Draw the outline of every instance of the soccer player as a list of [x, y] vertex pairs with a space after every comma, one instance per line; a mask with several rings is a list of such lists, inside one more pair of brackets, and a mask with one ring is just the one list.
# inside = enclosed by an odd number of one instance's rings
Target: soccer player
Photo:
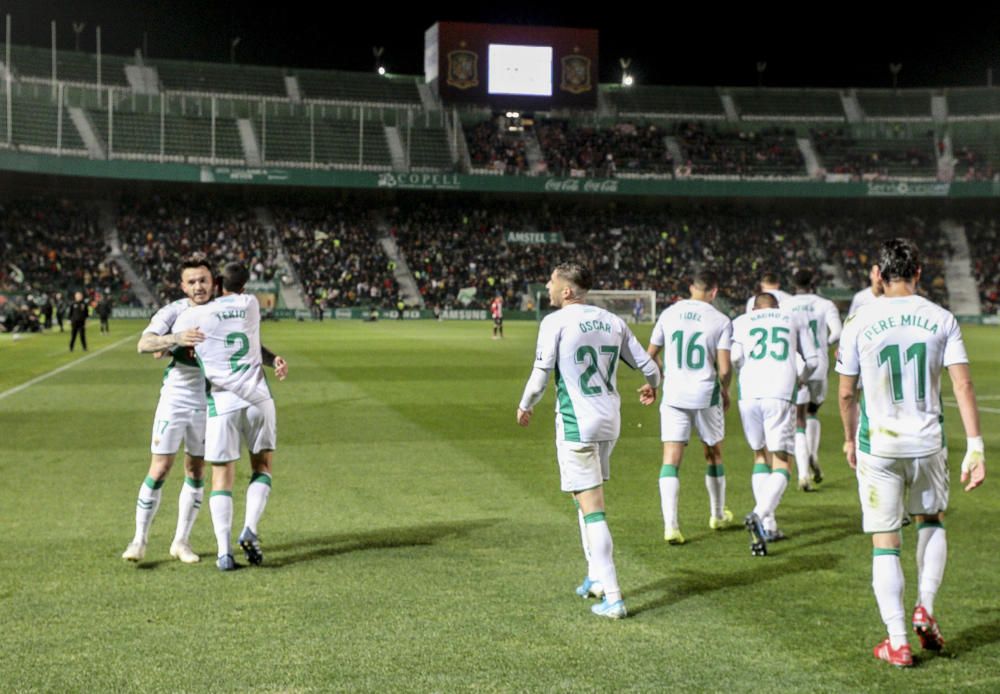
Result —
[[498, 294], [491, 302], [490, 307], [490, 312], [493, 319], [493, 332], [492, 339], [503, 339], [503, 301], [502, 296]]
[[655, 389], [661, 382], [659, 370], [621, 319], [605, 309], [586, 304], [586, 294], [592, 285], [591, 272], [577, 263], [564, 263], [555, 268], [547, 284], [551, 305], [558, 310], [544, 318], [540, 324], [534, 365], [517, 410], [517, 421], [520, 426], [529, 426], [535, 406], [543, 395], [550, 372], [554, 370], [556, 382], [556, 444], [562, 490], [572, 494], [576, 503], [584, 553], [588, 564], [587, 576], [576, 592], [583, 597], [604, 595], [602, 602], [591, 606], [596, 615], [616, 619], [627, 615], [613, 560], [613, 542], [606, 519], [603, 484], [610, 477], [610, 455], [620, 434], [620, 396], [618, 391], [616, 367], [620, 359], [634, 369], [641, 369], [647, 382], [640, 391], [640, 400], [645, 406], [655, 402]]
[[[751, 553], [755, 556], [767, 555], [767, 541], [784, 538], [773, 518], [790, 478], [791, 458], [794, 450], [795, 398], [799, 382], [813, 372], [819, 359], [808, 324], [792, 311], [779, 307], [776, 297], [768, 293], [761, 293], [756, 297], [753, 310], [736, 318], [733, 323], [732, 360], [739, 369], [739, 410], [747, 441], [754, 453], [754, 477], [763, 474], [761, 467], [770, 453], [772, 466], [764, 481], [753, 480], [755, 506], [744, 522], [751, 535]], [[797, 365], [796, 355], [801, 355], [801, 366]], [[770, 527], [763, 525], [768, 518]]]
[[[840, 375], [839, 402], [845, 437], [844, 449], [849, 466], [856, 471], [865, 532], [873, 536], [872, 586], [888, 637], [873, 649], [874, 657], [901, 667], [913, 665], [907, 637], [903, 599], [904, 579], [900, 558], [900, 532], [904, 508], [915, 518], [918, 530], [916, 552], [919, 592], [911, 623], [924, 649], [940, 651], [944, 643], [934, 613], [934, 601], [944, 573], [948, 545], [942, 516], [948, 505], [949, 487], [941, 399], [941, 371], [947, 368], [967, 438], [967, 451], [961, 466], [961, 480], [967, 492], [981, 485], [986, 475], [984, 445], [980, 430], [978, 408], [960, 327], [951, 312], [915, 294], [921, 271], [917, 247], [908, 239], [897, 238], [886, 242], [879, 251], [878, 274], [884, 290], [884, 298], [863, 307], [847, 319], [841, 338], [836, 370]], [[855, 402], [859, 377], [863, 388], [859, 417]]]
[[177, 317], [191, 306], [203, 305], [212, 299], [213, 279], [207, 260], [194, 258], [181, 263], [181, 287], [187, 298], [173, 302], [162, 308], [154, 315], [139, 341], [137, 351], [141, 353], [169, 352], [172, 358], [165, 371], [153, 425], [151, 445], [152, 460], [145, 480], [140, 487], [137, 503], [135, 535], [121, 556], [125, 560], [137, 562], [144, 558], [149, 530], [160, 504], [162, 487], [171, 469], [182, 440], [185, 447], [185, 477], [178, 503], [178, 521], [174, 539], [170, 548], [170, 555], [185, 563], [196, 563], [200, 559], [190, 546], [189, 537], [203, 500], [204, 490], [204, 455], [206, 404], [204, 378], [191, 349], [204, 339], [204, 335], [195, 328], [176, 333], [172, 332]]
[[212, 488], [210, 506], [218, 547], [217, 567], [224, 572], [237, 568], [230, 548], [233, 510], [232, 495], [236, 461], [240, 459], [241, 441], [245, 442], [250, 453], [252, 476], [247, 492], [245, 524], [238, 541], [250, 564], [260, 565], [264, 559], [258, 535], [258, 524], [266, 505], [271, 488], [273, 453], [276, 443], [276, 419], [274, 403], [262, 369], [263, 364], [274, 367], [276, 376], [282, 381], [287, 375], [287, 364], [283, 358], [262, 349], [260, 339], [260, 308], [255, 295], [242, 293], [249, 276], [247, 269], [239, 263], [228, 263], [222, 273], [222, 296], [212, 302], [191, 308], [179, 317], [174, 327], [175, 332], [198, 327], [206, 338], [195, 346], [196, 354], [211, 388], [207, 395], [208, 405], [205, 445], [205, 459], [212, 464]]
[[[773, 295], [778, 300], [779, 305], [792, 296], [780, 289], [780, 281], [777, 275], [770, 272], [766, 272], [760, 277], [758, 293], [768, 293]], [[748, 313], [753, 310], [753, 305], [758, 294], [754, 294], [747, 299], [745, 310]]]
[[810, 270], [801, 269], [793, 275], [795, 294], [781, 303], [781, 307], [790, 310], [809, 326], [812, 341], [818, 356], [818, 362], [810, 377], [798, 391], [797, 401], [795, 443], [795, 456], [798, 472], [798, 489], [809, 492], [812, 488], [811, 482], [822, 482], [822, 472], [819, 465], [818, 456], [821, 427], [817, 412], [825, 400], [828, 388], [829, 347], [838, 341], [842, 328], [839, 312], [833, 302], [817, 295], [813, 291], [814, 276]]
[[869, 287], [856, 293], [853, 298], [848, 311], [848, 316], [853, 315], [859, 308], [872, 302], [881, 297], [884, 291], [880, 280], [877, 266], [872, 266], [869, 277], [870, 281]]
[[663, 350], [662, 366], [665, 385], [660, 405], [663, 452], [659, 481], [665, 540], [672, 545], [686, 542], [678, 525], [679, 469], [693, 425], [703, 442], [706, 461], [705, 483], [710, 499], [709, 527], [715, 531], [729, 526], [733, 515], [725, 506], [726, 481], [722, 458], [721, 444], [724, 437], [724, 412], [728, 409], [731, 374], [730, 354], [732, 333], [732, 322], [712, 305], [718, 291], [718, 278], [714, 272], [703, 270], [694, 275], [689, 289], [691, 298], [677, 302], [663, 311], [654, 327], [647, 353], [659, 362]]

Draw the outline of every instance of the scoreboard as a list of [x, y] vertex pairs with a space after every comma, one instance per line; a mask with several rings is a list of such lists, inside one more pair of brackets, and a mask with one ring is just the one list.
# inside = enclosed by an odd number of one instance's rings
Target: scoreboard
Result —
[[588, 29], [538, 27], [450, 22], [437, 22], [425, 32], [425, 80], [446, 105], [470, 105], [487, 106], [495, 110], [548, 110], [554, 108], [595, 108], [597, 103], [598, 49], [598, 31]]

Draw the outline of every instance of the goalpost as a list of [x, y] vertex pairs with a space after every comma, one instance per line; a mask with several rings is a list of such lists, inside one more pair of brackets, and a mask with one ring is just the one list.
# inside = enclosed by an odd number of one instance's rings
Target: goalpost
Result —
[[656, 294], [654, 290], [592, 290], [587, 293], [587, 303], [601, 307], [617, 315], [629, 323], [638, 322], [642, 323], [653, 322], [656, 318]]

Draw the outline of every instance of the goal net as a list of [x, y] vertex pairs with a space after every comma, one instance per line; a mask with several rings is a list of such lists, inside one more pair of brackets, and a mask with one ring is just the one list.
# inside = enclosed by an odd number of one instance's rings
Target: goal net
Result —
[[656, 318], [656, 293], [652, 290], [592, 290], [587, 293], [587, 303], [601, 307], [617, 315], [628, 322], [653, 322]]

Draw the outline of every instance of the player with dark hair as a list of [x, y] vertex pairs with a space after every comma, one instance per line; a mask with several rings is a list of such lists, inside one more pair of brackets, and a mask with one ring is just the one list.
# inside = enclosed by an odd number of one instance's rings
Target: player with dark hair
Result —
[[[901, 532], [904, 509], [916, 520], [918, 536], [916, 550], [919, 591], [911, 622], [924, 650], [942, 650], [944, 642], [934, 614], [934, 601], [943, 576], [948, 549], [943, 519], [949, 496], [947, 453], [943, 439], [943, 413], [941, 401], [941, 371], [947, 368], [967, 439], [967, 451], [961, 465], [961, 480], [967, 492], [979, 486], [986, 477], [985, 456], [973, 383], [959, 324], [951, 313], [915, 293], [922, 272], [917, 248], [910, 240], [897, 238], [886, 242], [879, 251], [877, 272], [885, 297], [858, 309], [844, 324], [836, 369], [840, 375], [839, 402], [845, 437], [844, 450], [849, 466], [856, 470], [865, 531], [873, 537], [872, 585], [888, 637], [874, 648], [874, 657], [902, 667], [913, 665], [907, 637], [903, 599], [904, 579], [900, 560]], [[863, 389], [859, 416], [856, 404], [859, 378]]]
[[90, 308], [82, 292], [78, 291], [74, 295], [74, 299], [70, 306], [68, 314], [71, 325], [71, 341], [69, 347], [70, 352], [73, 352], [78, 335], [83, 351], [87, 351], [86, 330], [86, 321], [90, 313]]
[[725, 503], [726, 483], [721, 447], [725, 432], [724, 413], [729, 407], [729, 384], [732, 375], [730, 357], [732, 325], [729, 319], [711, 304], [718, 292], [718, 277], [714, 272], [703, 270], [694, 275], [689, 289], [691, 298], [677, 302], [662, 312], [654, 328], [647, 352], [658, 362], [663, 351], [662, 368], [665, 382], [671, 384], [664, 388], [660, 409], [663, 450], [659, 481], [665, 540], [671, 544], [683, 544], [685, 540], [678, 525], [679, 469], [693, 426], [703, 443], [706, 462], [705, 483], [710, 499], [709, 528], [716, 530], [729, 526], [733, 517]]
[[749, 312], [753, 310], [753, 304], [758, 293], [768, 293], [774, 295], [780, 306], [790, 295], [782, 290], [778, 275], [772, 272], [765, 272], [761, 276], [758, 286], [758, 291], [749, 297], [746, 303], [745, 312]]
[[798, 390], [797, 399], [795, 446], [795, 456], [798, 472], [798, 488], [805, 492], [812, 489], [812, 482], [818, 483], [823, 479], [818, 459], [821, 427], [818, 412], [824, 401], [828, 390], [829, 347], [838, 341], [842, 328], [839, 312], [833, 302], [814, 293], [814, 275], [809, 269], [800, 269], [793, 276], [795, 294], [781, 303], [781, 307], [789, 310], [807, 324], [818, 356], [818, 363], [805, 384]]
[[517, 422], [521, 427], [530, 425], [534, 407], [544, 394], [550, 372], [554, 371], [558, 396], [556, 400], [556, 443], [562, 490], [573, 495], [576, 504], [583, 548], [588, 567], [585, 579], [575, 592], [582, 597], [603, 597], [602, 602], [592, 606], [592, 611], [599, 616], [616, 619], [625, 617], [627, 613], [613, 560], [613, 543], [606, 519], [603, 484], [610, 477], [610, 457], [620, 433], [620, 396], [618, 391], [616, 367], [620, 359], [634, 369], [641, 369], [648, 382], [640, 390], [640, 400], [645, 406], [655, 402], [655, 389], [661, 382], [659, 369], [644, 351], [623, 320], [602, 308], [586, 304], [586, 295], [593, 282], [588, 269], [576, 263], [563, 263], [554, 269], [547, 285], [551, 305], [558, 310], [545, 317], [540, 324], [534, 365], [517, 410]]

